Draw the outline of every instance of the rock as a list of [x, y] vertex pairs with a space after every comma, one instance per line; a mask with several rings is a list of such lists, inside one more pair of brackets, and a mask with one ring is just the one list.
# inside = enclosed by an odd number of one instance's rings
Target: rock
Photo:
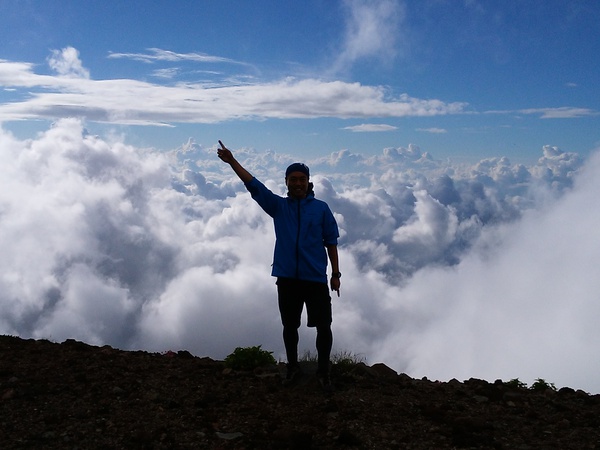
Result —
[[363, 441], [356, 434], [351, 431], [347, 429], [342, 429], [336, 441], [341, 445], [344, 445], [356, 447], [360, 447], [363, 445]]
[[243, 433], [237, 432], [228, 433], [216, 432], [217, 437], [221, 439], [227, 440], [231, 440], [240, 438], [244, 436]]
[[384, 377], [393, 378], [397, 377], [397, 372], [390, 368], [386, 365], [382, 363], [377, 363], [372, 366], [371, 367], [372, 370], [380, 376]]

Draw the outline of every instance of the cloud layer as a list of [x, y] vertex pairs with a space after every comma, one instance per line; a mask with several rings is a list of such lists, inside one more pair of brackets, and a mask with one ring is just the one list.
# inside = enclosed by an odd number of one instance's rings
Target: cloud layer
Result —
[[[317, 196], [330, 203], [341, 228], [342, 298], [334, 300], [335, 348], [363, 354], [371, 363], [381, 361], [412, 376], [443, 379], [472, 377], [532, 380], [540, 376], [552, 382], [599, 392], [597, 346], [598, 280], [594, 273], [600, 258], [597, 230], [600, 159], [596, 154], [585, 162], [577, 155], [546, 146], [536, 166], [513, 165], [505, 158], [488, 159], [468, 167], [441, 161], [415, 147], [383, 149], [378, 156], [368, 157], [343, 151], [309, 162]], [[283, 358], [274, 282], [269, 275], [273, 242], [272, 224], [225, 165], [215, 157], [215, 146], [203, 147], [191, 141], [171, 153], [152, 152], [87, 134], [81, 121], [65, 118], [35, 139], [21, 141], [3, 130], [0, 135], [0, 333], [57, 340], [76, 338], [90, 343], [160, 351], [185, 348], [196, 354], [222, 358], [238, 346], [262, 345]], [[235, 148], [236, 157], [276, 192], [283, 192], [283, 170], [293, 156]], [[301, 348], [311, 349], [315, 337], [303, 326]]]
[[[357, 82], [327, 81], [311, 78], [300, 79], [288, 78], [265, 82], [225, 84], [181, 83], [169, 86], [129, 79], [94, 80], [84, 66], [76, 49], [69, 47], [59, 50], [54, 50], [47, 62], [55, 74], [43, 75], [35, 73], [33, 64], [0, 60], [0, 85], [11, 90], [28, 89], [28, 94], [0, 105], [0, 121], [35, 119], [53, 120], [66, 117], [79, 117], [91, 121], [128, 125], [146, 125], [163, 126], [173, 123], [215, 123], [234, 119], [301, 118], [336, 117], [341, 118], [429, 116], [461, 113], [467, 105], [459, 102], [447, 103], [434, 99], [417, 99], [404, 94], [391, 98], [383, 87], [363, 85]], [[158, 49], [151, 49], [151, 54], [109, 54], [110, 58], [130, 58], [143, 61], [186, 59], [201, 62], [233, 63], [226, 59], [197, 54], [182, 55]]]

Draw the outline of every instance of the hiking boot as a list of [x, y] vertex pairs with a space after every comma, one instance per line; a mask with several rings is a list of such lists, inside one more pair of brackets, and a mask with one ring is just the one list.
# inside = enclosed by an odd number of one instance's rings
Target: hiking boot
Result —
[[289, 385], [291, 384], [298, 379], [301, 375], [302, 374], [300, 366], [297, 364], [287, 364], [286, 376], [282, 383], [285, 385]]
[[326, 394], [330, 394], [333, 393], [333, 386], [331, 382], [330, 374], [328, 372], [322, 373], [324, 372], [319, 372], [318, 374], [317, 372], [317, 377], [320, 384]]

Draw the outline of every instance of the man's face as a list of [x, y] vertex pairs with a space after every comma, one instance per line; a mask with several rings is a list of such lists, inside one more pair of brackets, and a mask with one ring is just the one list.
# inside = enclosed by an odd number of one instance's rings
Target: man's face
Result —
[[295, 172], [291, 172], [286, 179], [286, 184], [290, 196], [297, 199], [301, 199], [306, 197], [308, 189], [308, 177], [302, 172], [297, 171]]

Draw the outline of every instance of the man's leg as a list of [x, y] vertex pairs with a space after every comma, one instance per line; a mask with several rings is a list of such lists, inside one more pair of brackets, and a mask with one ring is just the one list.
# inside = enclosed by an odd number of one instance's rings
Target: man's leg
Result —
[[333, 337], [331, 328], [332, 318], [332, 312], [331, 299], [327, 285], [320, 283], [310, 283], [310, 294], [309, 298], [306, 302], [308, 315], [308, 327], [316, 327], [317, 334], [316, 339], [316, 347], [318, 355], [318, 371], [319, 375], [329, 375], [330, 356], [333, 342]]
[[298, 348], [299, 336], [297, 327], [289, 326], [284, 325], [283, 330], [283, 338], [288, 364], [293, 365], [298, 365]]
[[333, 341], [333, 336], [331, 328], [331, 325], [325, 325], [321, 326], [317, 326], [316, 346], [318, 354], [318, 374], [329, 374], [330, 357]]
[[303, 302], [301, 297], [298, 293], [298, 289], [294, 280], [279, 278], [277, 282], [279, 308], [283, 327], [283, 338], [288, 365], [293, 366], [297, 366], [298, 362], [298, 346], [299, 338], [298, 329], [301, 323], [301, 318], [303, 306]]

